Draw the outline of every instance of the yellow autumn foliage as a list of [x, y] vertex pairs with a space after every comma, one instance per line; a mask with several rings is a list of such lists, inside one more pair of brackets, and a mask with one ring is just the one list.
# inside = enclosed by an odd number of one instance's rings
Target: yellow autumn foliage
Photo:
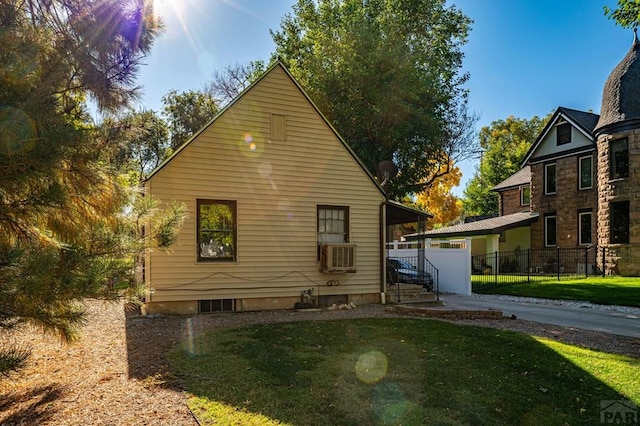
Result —
[[[433, 218], [427, 221], [427, 228], [431, 229], [445, 226], [457, 220], [460, 216], [462, 212], [462, 203], [460, 199], [451, 193], [451, 189], [459, 184], [462, 174], [461, 170], [457, 167], [452, 167], [450, 172], [436, 179], [428, 189], [417, 195], [416, 202], [417, 206], [433, 214]], [[447, 166], [442, 166], [443, 169]]]

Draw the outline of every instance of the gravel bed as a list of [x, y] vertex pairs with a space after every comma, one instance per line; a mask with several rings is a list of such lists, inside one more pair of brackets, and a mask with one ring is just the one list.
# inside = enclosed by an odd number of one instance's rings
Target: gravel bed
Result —
[[[186, 405], [186, 395], [181, 389], [179, 380], [171, 375], [166, 355], [174, 345], [187, 341], [193, 335], [212, 329], [262, 323], [371, 317], [398, 317], [402, 315], [387, 312], [382, 305], [359, 306], [352, 310], [290, 311], [273, 311], [185, 316], [162, 316], [144, 317], [135, 311], [126, 311], [121, 303], [109, 303], [87, 301], [87, 322], [80, 340], [71, 344], [65, 344], [30, 327], [23, 327], [8, 334], [0, 334], [0, 345], [19, 343], [32, 347], [32, 356], [28, 365], [24, 370], [7, 378], [0, 377], [0, 426], [27, 425], [197, 425], [196, 421]], [[518, 331], [598, 350], [640, 357], [640, 339], [629, 338], [520, 320], [468, 320], [455, 322]]]

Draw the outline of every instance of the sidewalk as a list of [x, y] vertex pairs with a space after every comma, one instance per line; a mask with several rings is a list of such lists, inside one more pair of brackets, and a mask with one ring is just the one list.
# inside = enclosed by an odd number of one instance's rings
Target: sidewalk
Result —
[[625, 307], [609, 307], [591, 304], [586, 302], [554, 301], [543, 299], [517, 298], [505, 296], [485, 295], [474, 295], [468, 296], [445, 294], [439, 296], [445, 307], [453, 309], [494, 309], [502, 311], [503, 315], [508, 317], [514, 315], [519, 319], [601, 332], [631, 337], [640, 338], [640, 309]]

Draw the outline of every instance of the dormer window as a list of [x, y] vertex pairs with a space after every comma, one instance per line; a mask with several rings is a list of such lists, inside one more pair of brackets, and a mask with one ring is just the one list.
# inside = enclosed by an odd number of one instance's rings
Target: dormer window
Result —
[[556, 128], [557, 146], [561, 145], [566, 144], [571, 142], [571, 126], [568, 122], [564, 122], [557, 125]]

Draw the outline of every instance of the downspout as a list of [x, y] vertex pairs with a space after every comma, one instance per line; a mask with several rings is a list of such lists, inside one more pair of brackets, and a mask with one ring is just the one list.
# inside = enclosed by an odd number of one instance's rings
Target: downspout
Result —
[[386, 270], [386, 205], [389, 197], [385, 195], [385, 200], [381, 203], [380, 208], [380, 276], [380, 287], [381, 303], [386, 304], [385, 290]]

